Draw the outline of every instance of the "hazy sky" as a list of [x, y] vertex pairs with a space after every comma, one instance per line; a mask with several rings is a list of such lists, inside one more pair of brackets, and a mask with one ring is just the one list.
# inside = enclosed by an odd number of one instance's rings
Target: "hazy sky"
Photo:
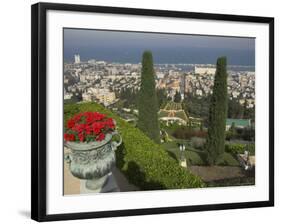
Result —
[[192, 47], [203, 48], [223, 48], [234, 49], [253, 50], [255, 46], [255, 42], [253, 38], [238, 38], [211, 36], [185, 35], [163, 34], [146, 33], [136, 32], [127, 32], [105, 31], [92, 30], [70, 29], [64, 29], [64, 35], [65, 47], [84, 47], [88, 46], [95, 47], [95, 46], [100, 48], [101, 46], [110, 47], [129, 47], [138, 46], [150, 48], [151, 47], [183, 47], [188, 48]]

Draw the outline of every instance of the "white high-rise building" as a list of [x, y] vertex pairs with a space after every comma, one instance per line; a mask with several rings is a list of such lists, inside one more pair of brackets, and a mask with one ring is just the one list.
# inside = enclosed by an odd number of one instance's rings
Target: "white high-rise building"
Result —
[[74, 59], [75, 63], [76, 64], [80, 63], [80, 55], [79, 54], [75, 54], [74, 57], [75, 61]]

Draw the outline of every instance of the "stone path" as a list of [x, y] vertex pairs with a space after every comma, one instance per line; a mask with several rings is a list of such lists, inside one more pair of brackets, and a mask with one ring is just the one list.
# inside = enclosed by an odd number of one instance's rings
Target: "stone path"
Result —
[[64, 180], [63, 187], [64, 185], [64, 190], [63, 194], [65, 195], [80, 194], [80, 181], [79, 179], [74, 177], [71, 173], [69, 169], [69, 165], [64, 161]]

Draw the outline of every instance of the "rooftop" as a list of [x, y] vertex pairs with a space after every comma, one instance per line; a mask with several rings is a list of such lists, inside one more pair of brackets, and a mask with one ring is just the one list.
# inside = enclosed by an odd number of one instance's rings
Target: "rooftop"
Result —
[[227, 127], [228, 125], [231, 126], [233, 122], [235, 125], [236, 126], [240, 126], [245, 127], [250, 126], [250, 119], [227, 119], [226, 122]]

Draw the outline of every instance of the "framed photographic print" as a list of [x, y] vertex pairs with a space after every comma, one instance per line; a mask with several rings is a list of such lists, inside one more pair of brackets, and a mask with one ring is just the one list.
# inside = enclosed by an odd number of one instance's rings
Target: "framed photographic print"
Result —
[[269, 206], [274, 206], [274, 24], [274, 18], [143, 9], [43, 3], [32, 5], [32, 197], [32, 219], [44, 221], [123, 216]]

